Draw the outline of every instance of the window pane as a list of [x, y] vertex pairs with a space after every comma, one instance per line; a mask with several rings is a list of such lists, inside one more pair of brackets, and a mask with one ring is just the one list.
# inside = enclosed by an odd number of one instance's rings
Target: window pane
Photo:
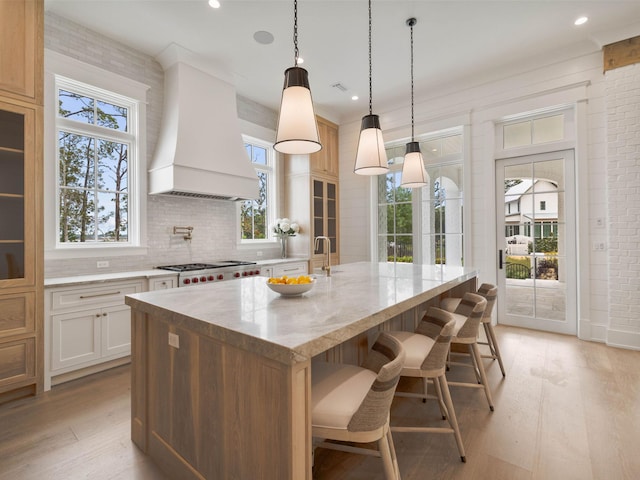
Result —
[[98, 188], [103, 190], [122, 191], [126, 191], [128, 187], [128, 145], [120, 143], [98, 140]]
[[94, 124], [94, 99], [60, 89], [59, 92], [59, 105], [58, 116], [65, 118], [89, 124]]
[[442, 155], [444, 156], [454, 154], [461, 154], [462, 152], [463, 139], [462, 135], [454, 135], [442, 139]]
[[128, 202], [128, 195], [121, 193], [106, 193], [102, 192], [98, 194], [98, 229], [97, 240], [103, 242], [119, 242], [128, 240], [127, 222]]
[[412, 204], [397, 204], [395, 209], [396, 219], [396, 233], [412, 233]]
[[503, 140], [504, 148], [510, 148], [529, 145], [531, 144], [531, 123], [528, 121], [519, 123], [503, 126]]
[[93, 188], [95, 183], [94, 156], [94, 138], [73, 134], [62, 131], [59, 134], [59, 184], [62, 186], [70, 186], [88, 188]]
[[126, 132], [128, 129], [128, 108], [97, 100], [97, 125], [112, 129]]
[[547, 117], [533, 120], [533, 143], [536, 144], [562, 140], [564, 137], [564, 114]]
[[87, 190], [62, 188], [60, 192], [60, 223], [59, 240], [62, 242], [80, 242], [93, 241], [95, 233], [95, 196], [93, 192]]

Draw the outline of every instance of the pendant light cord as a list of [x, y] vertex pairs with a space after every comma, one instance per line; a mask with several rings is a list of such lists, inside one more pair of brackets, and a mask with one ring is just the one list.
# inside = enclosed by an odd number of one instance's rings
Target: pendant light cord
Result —
[[410, 47], [411, 69], [411, 133], [412, 143], [414, 140], [414, 50], [413, 27], [416, 21], [414, 20], [410, 22], [410, 28], [411, 32], [410, 41], [411, 49]]
[[368, 12], [369, 18], [368, 31], [369, 39], [368, 37], [369, 60], [369, 114], [372, 115], [372, 19], [371, 0], [369, 0], [368, 5]]
[[293, 36], [294, 44], [294, 66], [297, 67], [298, 65], [299, 54], [298, 43], [298, 39], [297, 16], [297, 0], [294, 0], [294, 32]]

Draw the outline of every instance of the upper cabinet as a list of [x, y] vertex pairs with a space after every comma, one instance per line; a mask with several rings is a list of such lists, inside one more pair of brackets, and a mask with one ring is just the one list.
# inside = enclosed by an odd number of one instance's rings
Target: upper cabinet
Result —
[[310, 155], [310, 168], [312, 173], [332, 176], [337, 178], [339, 173], [338, 150], [338, 126], [327, 120], [317, 116], [318, 131], [322, 148], [320, 151]]
[[8, 1], [2, 0], [0, 4], [0, 91], [3, 96], [43, 105], [43, 37], [44, 33], [43, 22], [43, 0], [16, 0]]

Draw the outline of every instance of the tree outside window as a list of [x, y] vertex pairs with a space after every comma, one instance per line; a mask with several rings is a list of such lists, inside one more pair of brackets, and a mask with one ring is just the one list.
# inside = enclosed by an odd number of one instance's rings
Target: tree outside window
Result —
[[274, 155], [270, 144], [252, 139], [245, 142], [245, 148], [256, 170], [259, 183], [259, 193], [257, 199], [243, 201], [240, 206], [240, 229], [241, 241], [269, 240], [269, 225], [272, 220], [272, 207], [275, 201]]
[[59, 88], [57, 120], [58, 142], [58, 195], [59, 221], [58, 240], [61, 244], [129, 242], [129, 203], [130, 187], [129, 183], [130, 159], [133, 137], [130, 132], [131, 108], [93, 95], [67, 88]]

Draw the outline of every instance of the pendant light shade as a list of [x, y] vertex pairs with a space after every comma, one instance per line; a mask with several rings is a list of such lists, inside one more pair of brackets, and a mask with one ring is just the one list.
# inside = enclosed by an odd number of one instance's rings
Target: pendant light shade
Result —
[[308, 72], [300, 67], [291, 67], [286, 70], [276, 140], [274, 147], [277, 151], [287, 154], [309, 154], [319, 151], [322, 147], [320, 143], [315, 114], [308, 79]]
[[366, 175], [378, 175], [388, 173], [388, 162], [378, 115], [372, 114], [372, 83], [371, 28], [372, 24], [371, 7], [371, 0], [369, 0], [369, 110], [369, 114], [364, 116], [362, 120], [354, 170], [355, 174]]
[[423, 158], [418, 142], [410, 142], [406, 144], [406, 150], [403, 165], [401, 186], [405, 188], [418, 188], [426, 186], [428, 182], [428, 176], [425, 170]]
[[414, 93], [413, 64], [413, 27], [418, 21], [414, 18], [410, 18], [405, 22], [411, 29], [411, 142], [406, 144], [406, 150], [403, 164], [402, 173], [401, 187], [406, 188], [420, 188], [425, 186], [429, 183], [429, 178], [425, 170], [423, 157], [420, 150], [419, 143], [414, 140]]
[[370, 114], [363, 117], [362, 121], [356, 158], [354, 172], [361, 175], [378, 175], [388, 173], [387, 157], [378, 115]]
[[319, 136], [309, 83], [307, 70], [298, 67], [299, 52], [298, 47], [297, 16], [297, 0], [294, 0], [294, 66], [286, 70], [276, 137], [274, 149], [285, 154], [309, 154], [319, 151], [322, 147]]

